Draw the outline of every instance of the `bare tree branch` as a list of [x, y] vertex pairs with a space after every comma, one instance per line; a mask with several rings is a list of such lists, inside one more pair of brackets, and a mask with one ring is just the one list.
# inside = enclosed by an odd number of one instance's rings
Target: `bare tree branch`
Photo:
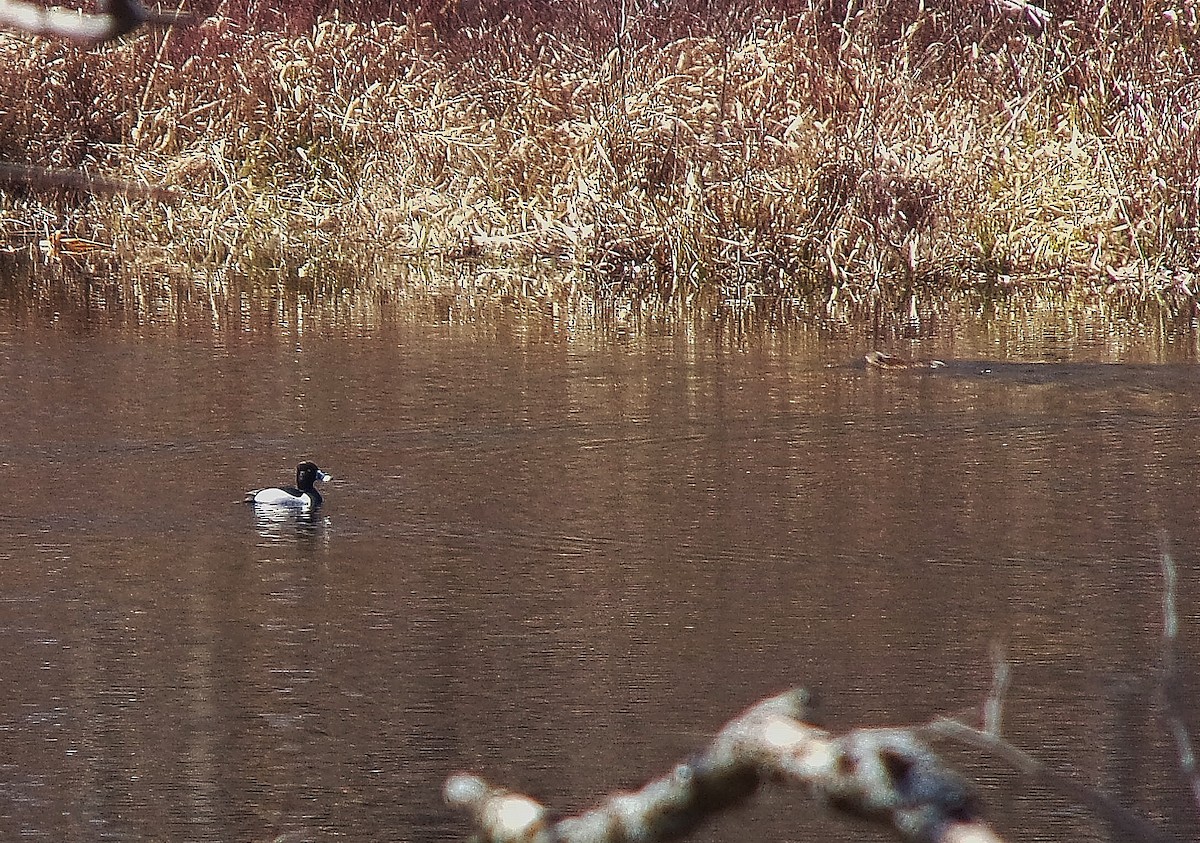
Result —
[[939, 718], [920, 730], [929, 736], [952, 739], [989, 752], [1011, 764], [1013, 768], [1048, 788], [1064, 795], [1087, 807], [1119, 831], [1122, 840], [1139, 843], [1180, 843], [1177, 839], [1120, 805], [1116, 799], [1051, 768], [1033, 756], [995, 735], [975, 728], [957, 719]]
[[472, 774], [456, 774], [446, 781], [444, 792], [447, 803], [469, 814], [484, 839], [493, 843], [654, 843], [682, 837], [715, 813], [745, 802], [766, 780], [802, 787], [830, 809], [888, 827], [904, 840], [925, 843], [997, 843], [1001, 840], [980, 817], [978, 805], [964, 781], [950, 770], [907, 729], [860, 729], [837, 736], [803, 721], [808, 714], [808, 693], [797, 689], [760, 702], [728, 723], [697, 758], [684, 762], [636, 792], [617, 794], [590, 812], [554, 821], [544, 806], [529, 797], [496, 788]]
[[152, 11], [136, 0], [111, 0], [101, 4], [102, 12], [88, 13], [57, 7], [45, 7], [20, 0], [0, 0], [0, 26], [37, 35], [66, 38], [92, 45], [118, 38], [145, 24], [166, 25], [183, 23], [187, 17], [178, 13]]
[[162, 201], [172, 201], [178, 198], [178, 193], [174, 189], [153, 185], [135, 183], [122, 178], [93, 175], [77, 170], [61, 170], [0, 161], [0, 184], [25, 185], [36, 189], [59, 188], [73, 189], [95, 194], [117, 194], [142, 198], [150, 198]]

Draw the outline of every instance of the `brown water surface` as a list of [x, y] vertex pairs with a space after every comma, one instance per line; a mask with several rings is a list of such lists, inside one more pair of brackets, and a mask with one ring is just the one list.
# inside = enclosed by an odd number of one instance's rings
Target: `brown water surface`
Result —
[[[0, 661], [0, 838], [7, 840], [463, 840], [468, 828], [440, 804], [445, 775], [468, 768], [569, 810], [668, 769], [741, 707], [794, 683], [819, 687], [830, 727], [920, 722], [980, 704], [991, 682], [991, 649], [1002, 645], [1013, 668], [1003, 723], [1010, 740], [1189, 840], [1198, 828], [1161, 696], [1163, 578], [1158, 535], [1165, 530], [1179, 566], [1180, 666], [1185, 699], [1197, 697], [1200, 381], [1193, 326], [1128, 324], [1056, 314], [945, 310], [918, 324], [816, 320], [769, 326], [651, 318], [638, 311], [437, 296], [226, 294], [148, 305], [119, 291], [35, 296], [6, 285], [0, 298], [0, 462], [7, 490], [0, 516]], [[945, 750], [979, 785], [995, 822], [1016, 840], [1123, 840], [1092, 814], [974, 751]], [[700, 835], [707, 840], [886, 839], [810, 809], [801, 794], [775, 791]], [[314, 518], [260, 519], [239, 501], [245, 488], [290, 480], [302, 456], [335, 475]], [[938, 373], [880, 373], [858, 362], [872, 348], [951, 358]], [[1200, 706], [1188, 704], [1182, 722], [1200, 733]]]

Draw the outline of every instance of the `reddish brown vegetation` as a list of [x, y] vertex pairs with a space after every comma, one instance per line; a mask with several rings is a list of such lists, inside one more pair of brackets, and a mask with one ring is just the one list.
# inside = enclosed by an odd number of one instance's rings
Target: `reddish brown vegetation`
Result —
[[126, 261], [309, 273], [379, 258], [421, 261], [460, 257], [545, 262], [612, 295], [688, 295], [715, 288], [727, 299], [836, 294], [1035, 279], [1191, 301], [1200, 252], [1200, 53], [1195, 0], [1129, 4], [1057, 3], [1042, 9], [1014, 0], [907, 0], [884, 4], [821, 0], [745, 4], [708, 2], [471, 0], [461, 2], [301, 4], [284, 15], [263, 2], [239, 0], [196, 12], [197, 26], [140, 35], [97, 50], [1, 34], [0, 160], [70, 167], [176, 187], [177, 202], [13, 190], [1, 199], [10, 243], [54, 229], [115, 243]]

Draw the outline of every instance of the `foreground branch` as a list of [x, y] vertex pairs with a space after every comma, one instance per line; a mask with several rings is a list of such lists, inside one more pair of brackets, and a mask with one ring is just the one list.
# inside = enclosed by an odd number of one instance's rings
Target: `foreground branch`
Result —
[[553, 822], [544, 806], [528, 797], [493, 787], [474, 775], [460, 773], [449, 778], [443, 791], [448, 804], [469, 814], [484, 839], [496, 843], [652, 843], [685, 836], [713, 814], [744, 802], [767, 780], [805, 788], [818, 801], [833, 810], [890, 827], [902, 840], [935, 843], [996, 843], [1000, 839], [981, 818], [967, 785], [906, 729], [860, 729], [839, 737], [802, 721], [808, 715], [808, 694], [799, 689], [762, 701], [726, 724], [702, 753], [634, 793], [616, 794], [592, 811]]
[[57, 7], [45, 7], [20, 0], [0, 0], [0, 26], [37, 35], [67, 38], [91, 45], [118, 38], [145, 24], [169, 25], [183, 22], [186, 17], [177, 13], [164, 13], [150, 10], [136, 0], [113, 0], [101, 4], [102, 12], [88, 13]]

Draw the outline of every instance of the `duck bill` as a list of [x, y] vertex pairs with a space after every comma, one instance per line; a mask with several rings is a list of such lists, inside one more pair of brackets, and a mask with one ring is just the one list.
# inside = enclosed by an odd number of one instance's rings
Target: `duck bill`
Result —
[[332, 475], [328, 474], [323, 471], [318, 470], [317, 477], [318, 480], [323, 482], [332, 480], [333, 479]]

